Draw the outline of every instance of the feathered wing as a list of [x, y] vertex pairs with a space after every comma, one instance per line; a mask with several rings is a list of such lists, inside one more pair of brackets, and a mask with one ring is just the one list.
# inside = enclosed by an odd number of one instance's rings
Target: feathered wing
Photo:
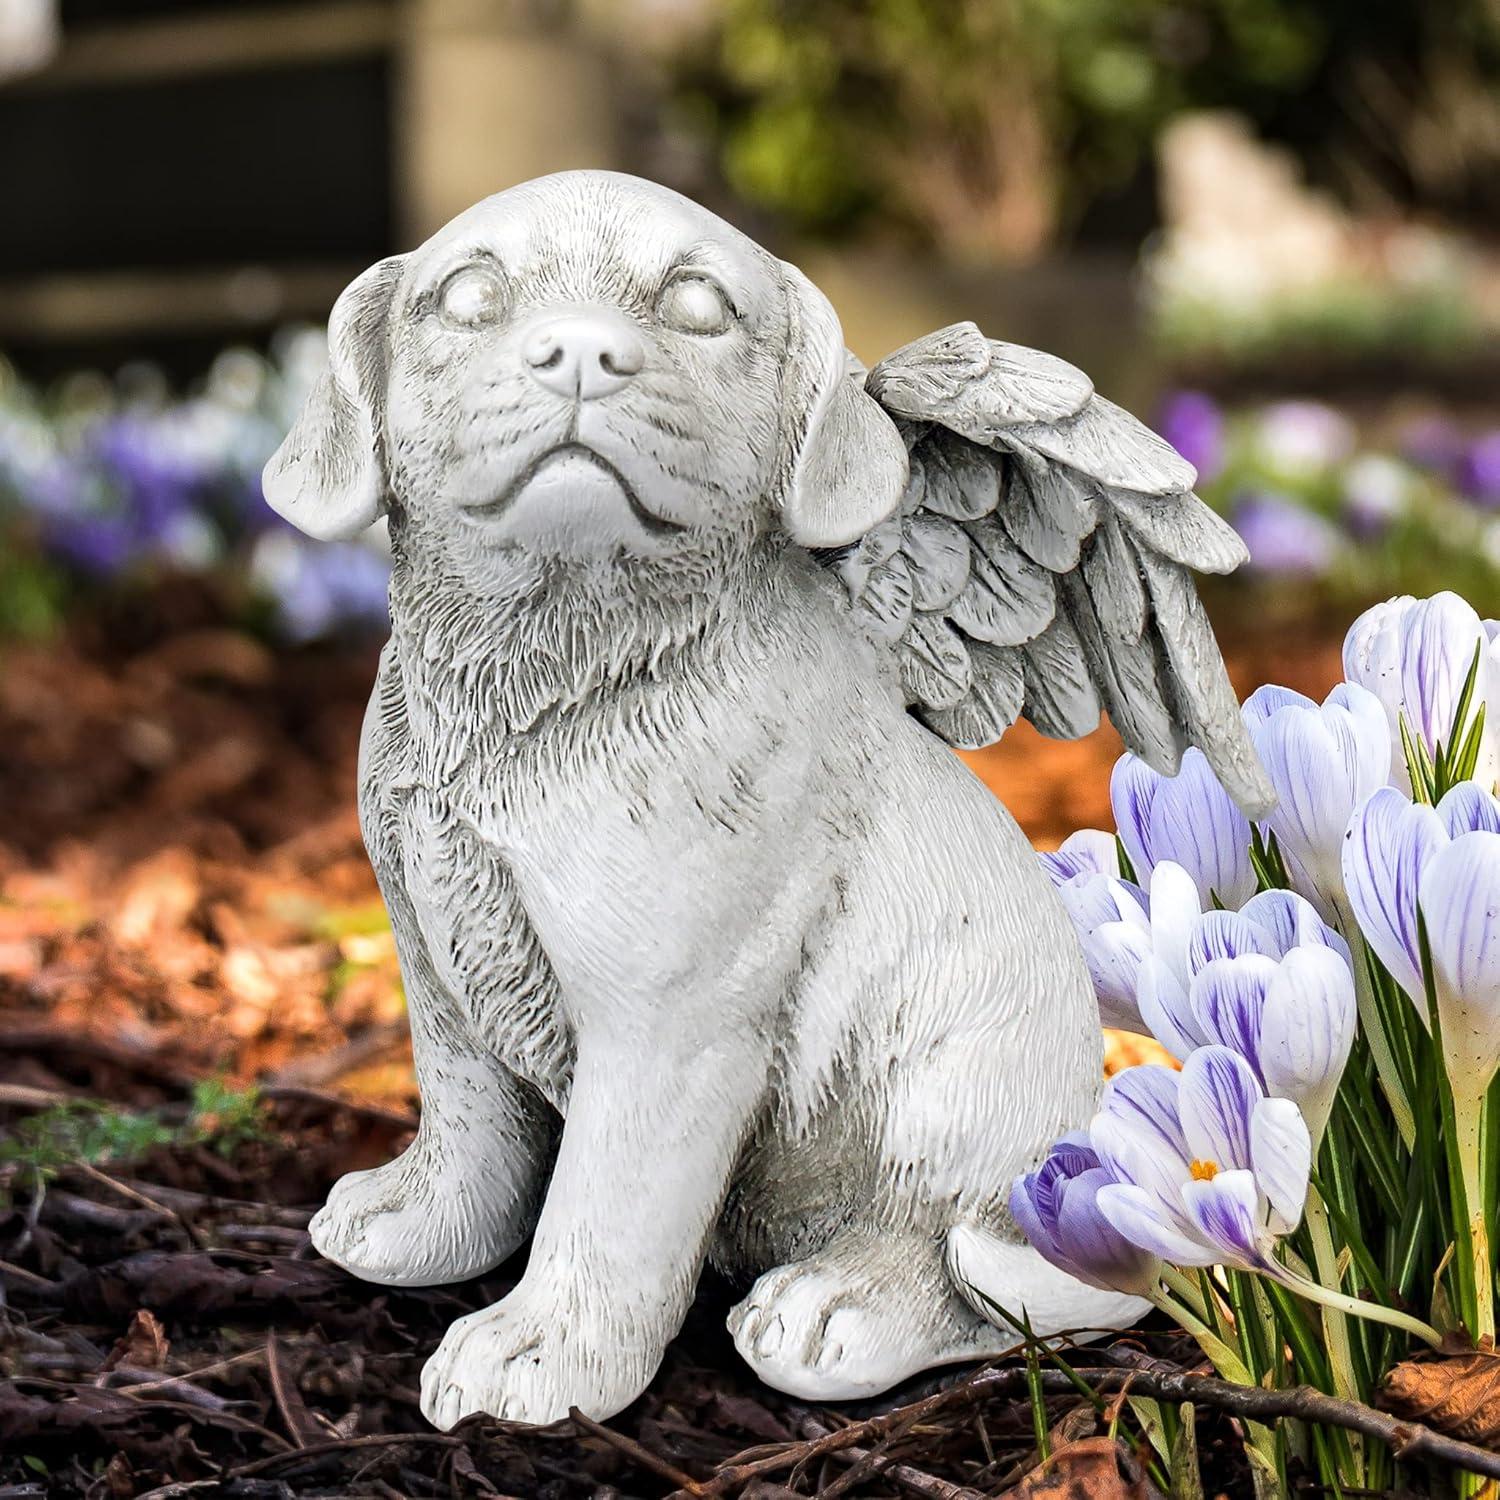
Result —
[[1227, 790], [1253, 818], [1268, 810], [1275, 797], [1251, 744], [1190, 572], [1228, 573], [1247, 558], [1238, 535], [1192, 492], [1196, 472], [1165, 441], [1094, 391], [1086, 376], [1059, 358], [986, 338], [970, 322], [923, 337], [881, 361], [866, 377], [865, 388], [895, 420], [910, 450], [911, 477], [899, 511], [832, 559], [864, 624], [896, 649], [907, 699], [924, 723], [952, 744], [971, 749], [994, 742], [1022, 714], [1049, 736], [1073, 739], [1092, 730], [1105, 710], [1130, 749], [1158, 771], [1175, 773], [1186, 745], [1198, 744]]

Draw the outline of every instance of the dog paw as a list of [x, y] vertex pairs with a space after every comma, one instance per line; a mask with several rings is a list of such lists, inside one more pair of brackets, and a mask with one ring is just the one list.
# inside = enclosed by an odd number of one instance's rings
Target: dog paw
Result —
[[930, 1250], [893, 1256], [890, 1246], [867, 1245], [867, 1256], [846, 1252], [782, 1266], [760, 1276], [745, 1299], [729, 1312], [728, 1325], [739, 1353], [768, 1385], [807, 1400], [845, 1400], [878, 1394], [918, 1370], [950, 1358], [972, 1320], [936, 1275], [917, 1274], [911, 1267], [933, 1258]]
[[477, 1411], [505, 1420], [543, 1425], [565, 1419], [573, 1406], [602, 1421], [629, 1405], [646, 1385], [655, 1366], [633, 1359], [626, 1348], [604, 1341], [594, 1348], [581, 1341], [579, 1325], [553, 1308], [532, 1308], [521, 1291], [499, 1304], [455, 1321], [421, 1372], [421, 1409], [429, 1421], [444, 1431]]
[[525, 1237], [528, 1227], [514, 1197], [484, 1180], [464, 1175], [466, 1164], [451, 1158], [439, 1158], [418, 1139], [403, 1155], [379, 1168], [351, 1173], [340, 1179], [308, 1227], [313, 1243], [322, 1255], [364, 1280], [386, 1285], [427, 1286], [458, 1282], [492, 1269], [506, 1259]]

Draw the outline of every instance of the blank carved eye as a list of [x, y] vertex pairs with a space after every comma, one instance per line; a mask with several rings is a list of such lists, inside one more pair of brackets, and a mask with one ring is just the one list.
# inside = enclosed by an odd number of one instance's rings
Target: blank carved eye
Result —
[[657, 317], [662, 324], [678, 332], [706, 336], [721, 334], [727, 331], [734, 319], [734, 312], [725, 293], [712, 281], [702, 275], [683, 275], [668, 283], [658, 300]]
[[471, 264], [454, 271], [442, 283], [437, 296], [438, 311], [443, 320], [456, 328], [475, 329], [497, 321], [504, 312], [506, 304], [505, 289], [501, 276], [494, 268], [481, 264]]

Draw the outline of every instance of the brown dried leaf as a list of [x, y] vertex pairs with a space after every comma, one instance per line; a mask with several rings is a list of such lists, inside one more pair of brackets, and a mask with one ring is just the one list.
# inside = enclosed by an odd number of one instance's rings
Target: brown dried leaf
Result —
[[149, 1309], [139, 1308], [135, 1312], [125, 1334], [118, 1340], [101, 1367], [106, 1372], [122, 1364], [136, 1369], [159, 1370], [164, 1369], [169, 1349], [169, 1342], [163, 1325]]
[[1163, 1500], [1160, 1494], [1128, 1448], [1105, 1435], [1084, 1439], [1056, 1450], [1050, 1459], [1026, 1476], [1008, 1493], [1019, 1500]]
[[1500, 1441], [1500, 1353], [1483, 1349], [1433, 1359], [1407, 1361], [1394, 1366], [1381, 1387], [1377, 1404], [1396, 1415], [1422, 1422], [1448, 1435], [1485, 1446], [1493, 1446]]

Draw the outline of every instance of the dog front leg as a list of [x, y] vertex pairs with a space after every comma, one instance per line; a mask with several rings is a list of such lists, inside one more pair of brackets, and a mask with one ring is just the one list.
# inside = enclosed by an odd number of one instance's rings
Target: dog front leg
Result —
[[444, 1430], [474, 1411], [537, 1424], [562, 1419], [573, 1405], [601, 1420], [624, 1408], [644, 1390], [686, 1313], [739, 1150], [764, 1093], [769, 1064], [769, 1039], [719, 1035], [706, 1047], [639, 1031], [632, 1040], [582, 1045], [557, 1162], [524, 1277], [507, 1299], [454, 1323], [422, 1373], [422, 1411]]

